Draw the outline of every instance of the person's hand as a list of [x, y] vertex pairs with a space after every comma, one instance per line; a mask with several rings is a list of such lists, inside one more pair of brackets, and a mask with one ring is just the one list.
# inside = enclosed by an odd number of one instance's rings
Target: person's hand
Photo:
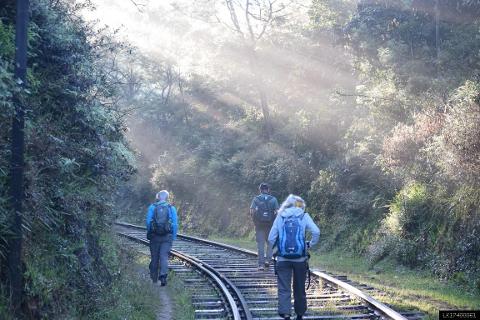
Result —
[[310, 241], [307, 241], [306, 243], [307, 249], [310, 249]]

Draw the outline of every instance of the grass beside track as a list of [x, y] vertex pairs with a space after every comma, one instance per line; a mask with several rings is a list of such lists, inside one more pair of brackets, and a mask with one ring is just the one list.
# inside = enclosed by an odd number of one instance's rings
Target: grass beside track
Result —
[[122, 319], [151, 320], [156, 318], [156, 303], [155, 294], [148, 276], [145, 272], [145, 266], [146, 262], [144, 256], [135, 252], [123, 250], [123, 254], [122, 265], [120, 271], [123, 275], [115, 282], [111, 289], [110, 294], [111, 303], [105, 304], [104, 308], [96, 314], [87, 316], [87, 318], [96, 320], [97, 319], [107, 320]]
[[168, 288], [170, 295], [174, 301], [173, 315], [173, 319], [178, 319], [193, 320], [195, 317], [195, 311], [192, 302], [191, 298], [193, 294], [190, 290], [185, 287], [183, 281], [175, 276], [174, 272], [170, 272], [168, 279]]
[[[383, 261], [371, 267], [367, 261], [360, 257], [354, 257], [344, 252], [338, 251], [326, 253], [314, 251], [310, 262], [311, 268], [317, 268], [332, 273], [346, 275], [351, 279], [374, 287], [385, 292], [386, 296], [376, 297], [383, 302], [390, 304], [397, 309], [419, 310], [427, 314], [429, 319], [438, 319], [438, 310], [453, 309], [480, 309], [480, 294], [471, 293], [465, 288], [446, 281], [442, 281], [430, 275], [425, 271], [413, 270], [395, 265], [394, 261]], [[253, 238], [230, 238], [218, 236], [210, 236], [209, 239], [256, 251], [256, 244]]]
[[[170, 271], [168, 278], [168, 283], [166, 287], [160, 287], [153, 285], [148, 274], [148, 267], [150, 260], [149, 256], [142, 254], [131, 253], [136, 256], [135, 263], [136, 273], [135, 278], [138, 283], [137, 287], [137, 299], [143, 299], [148, 303], [147, 307], [143, 306], [142, 310], [138, 310], [141, 315], [131, 319], [146, 320], [161, 319], [166, 318], [188, 320], [194, 320], [194, 310], [191, 299], [191, 292], [185, 289], [183, 281], [175, 277], [174, 272]], [[171, 300], [171, 309], [169, 315], [165, 315], [162, 304], [169, 302], [159, 301], [159, 290], [167, 290], [167, 293]]]

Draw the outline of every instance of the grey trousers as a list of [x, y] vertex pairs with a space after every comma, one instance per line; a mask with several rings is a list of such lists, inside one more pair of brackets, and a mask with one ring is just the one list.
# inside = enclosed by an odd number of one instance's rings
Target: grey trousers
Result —
[[[272, 248], [268, 242], [268, 237], [271, 227], [270, 225], [263, 226], [259, 225], [255, 225], [256, 237], [257, 246], [258, 254], [258, 264], [259, 266], [263, 266], [265, 262], [265, 261], [270, 262], [272, 258]], [[266, 254], [266, 258], [265, 255], [265, 246], [267, 247]]]
[[292, 275], [293, 273], [293, 284], [294, 308], [296, 315], [304, 315], [307, 309], [307, 302], [306, 298], [305, 285], [307, 270], [306, 262], [277, 261], [276, 271], [277, 269], [278, 292], [278, 314], [285, 314], [289, 315], [291, 311], [291, 295]]
[[172, 244], [172, 235], [160, 236], [154, 235], [150, 241], [150, 247], [151, 261], [149, 265], [150, 275], [153, 282], [157, 282], [160, 276], [168, 274], [168, 264], [169, 252], [171, 248]]

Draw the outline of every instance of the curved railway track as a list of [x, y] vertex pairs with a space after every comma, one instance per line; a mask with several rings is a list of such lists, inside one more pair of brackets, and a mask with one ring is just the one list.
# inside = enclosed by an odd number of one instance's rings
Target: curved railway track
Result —
[[[277, 312], [277, 295], [276, 280], [272, 266], [266, 271], [257, 271], [257, 254], [252, 251], [199, 238], [183, 235], [178, 235], [171, 252], [174, 257], [189, 265], [210, 282], [220, 298], [212, 296], [206, 296], [204, 300], [200, 300], [202, 291], [197, 291], [194, 283], [196, 278], [186, 278], [195, 292], [194, 306], [199, 308], [195, 313], [195, 319], [223, 319], [270, 320], [279, 319]], [[313, 271], [311, 285], [307, 293], [308, 310], [303, 319], [377, 319], [412, 320], [421, 318], [422, 314], [414, 312], [399, 313], [376, 300], [357, 287], [366, 291], [374, 289], [348, 281], [345, 277], [335, 277], [320, 271]], [[116, 223], [117, 233], [141, 244], [148, 245], [144, 227], [123, 223]], [[173, 265], [174, 271], [182, 269], [177, 265]]]

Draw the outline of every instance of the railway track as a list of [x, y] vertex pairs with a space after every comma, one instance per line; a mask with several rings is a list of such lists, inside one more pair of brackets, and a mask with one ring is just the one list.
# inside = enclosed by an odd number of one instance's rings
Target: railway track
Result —
[[[195, 292], [193, 299], [196, 319], [221, 319], [272, 320], [280, 319], [277, 313], [277, 293], [276, 280], [272, 266], [267, 270], [257, 271], [257, 256], [255, 252], [186, 235], [178, 235], [171, 252], [177, 262], [171, 265], [174, 272], [178, 272], [180, 277], [187, 272], [186, 264], [195, 270], [196, 276], [188, 276], [184, 278], [185, 283]], [[351, 282], [344, 277], [335, 277], [320, 271], [313, 271], [310, 287], [307, 291], [308, 310], [303, 319], [381, 319], [410, 320], [421, 319], [423, 315], [416, 312], [399, 313], [364, 293], [375, 289]], [[131, 240], [148, 246], [144, 227], [123, 223], [116, 223], [117, 233]], [[206, 288], [205, 283], [210, 284], [210, 288]]]

